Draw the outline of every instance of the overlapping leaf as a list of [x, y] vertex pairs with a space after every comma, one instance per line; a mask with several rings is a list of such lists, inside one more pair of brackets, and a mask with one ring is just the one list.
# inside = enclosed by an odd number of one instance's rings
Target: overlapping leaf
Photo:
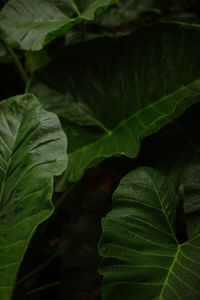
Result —
[[187, 219], [187, 233], [189, 237], [193, 237], [200, 232], [200, 196], [200, 168], [199, 159], [197, 164], [190, 165], [190, 166], [187, 170], [187, 172], [183, 178], [181, 182], [180, 189], [180, 193], [182, 197], [184, 206], [184, 211], [186, 215]]
[[[169, 168], [169, 172], [167, 172], [168, 177], [174, 184], [178, 194], [182, 204], [178, 206], [182, 209], [182, 216], [180, 213], [181, 211], [179, 211], [180, 218], [179, 230], [183, 232], [186, 224], [188, 238], [189, 237], [192, 237], [199, 228], [200, 212], [200, 180], [199, 182], [200, 174], [200, 143], [198, 126], [199, 122], [199, 105], [196, 105], [176, 123], [177, 125], [179, 135], [177, 135], [177, 142], [173, 143], [172, 149], [174, 149], [173, 158], [171, 162], [168, 161]], [[170, 139], [168, 142], [170, 143]]]
[[176, 238], [175, 223], [176, 208], [178, 203], [178, 199], [174, 189], [170, 183], [161, 173], [149, 168], [140, 168], [130, 173], [123, 178], [113, 197], [113, 208], [103, 220], [103, 233], [99, 245], [100, 255], [104, 257], [100, 267], [100, 272], [104, 275], [103, 290], [103, 299], [108, 300], [115, 299], [119, 300], [128, 299], [142, 300], [147, 299], [163, 299], [167, 300], [178, 299], [184, 300], [191, 299], [199, 299], [200, 269], [200, 256], [199, 252], [200, 244], [200, 232], [198, 231], [193, 238], [183, 244], [179, 244]]
[[179, 152], [179, 156], [176, 162], [171, 169], [168, 177], [176, 183], [178, 193], [180, 198], [182, 202], [183, 209], [185, 216], [185, 221], [187, 221], [187, 233], [188, 237], [192, 237], [199, 231], [200, 227], [200, 192], [200, 152], [199, 144], [197, 141], [197, 144], [192, 136], [190, 141], [189, 139], [185, 144], [183, 149]]
[[144, 137], [157, 131], [167, 123], [181, 114], [187, 107], [200, 100], [200, 64], [199, 51], [200, 27], [196, 25], [162, 23], [142, 28], [130, 36], [115, 39], [109, 38], [98, 39], [78, 46], [69, 47], [62, 52], [56, 60], [47, 67], [37, 72], [28, 89], [38, 96], [39, 100], [45, 108], [58, 114], [69, 137], [69, 167], [59, 184], [62, 189], [67, 182], [74, 182], [81, 177], [85, 169], [107, 157], [123, 154], [129, 157], [136, 157], [139, 151], [141, 141]]
[[140, 17], [143, 13], [148, 12], [154, 12], [158, 14], [160, 14], [162, 9], [163, 9], [169, 6], [170, 2], [170, 1], [166, 0], [161, 2], [156, 0], [122, 0], [117, 3], [115, 7], [113, 7], [109, 10], [96, 21], [103, 26], [113, 27], [114, 26], [118, 26], [124, 23], [126, 23], [134, 20]]
[[43, 49], [44, 50], [33, 52], [26, 52], [26, 62], [29, 72], [31, 72], [31, 73], [47, 65], [51, 60], [51, 58], [49, 54]]
[[54, 39], [65, 34], [72, 26], [85, 20], [92, 20], [100, 14], [117, 0], [94, 0], [96, 1], [88, 0], [83, 1], [75, 0], [56, 0], [52, 1], [46, 0], [9, 0], [0, 13], [0, 36], [9, 44], [13, 46], [17, 46], [25, 50], [29, 50], [33, 51], [42, 49], [45, 45], [49, 43]]
[[40, 223], [50, 216], [53, 211], [53, 207], [51, 200], [53, 185], [53, 176], [58, 175], [65, 169], [67, 161], [66, 146], [66, 137], [55, 114], [44, 111], [34, 96], [26, 94], [8, 99], [0, 103], [0, 118], [1, 122], [0, 131], [0, 299], [5, 300], [10, 299], [17, 272], [33, 232]]

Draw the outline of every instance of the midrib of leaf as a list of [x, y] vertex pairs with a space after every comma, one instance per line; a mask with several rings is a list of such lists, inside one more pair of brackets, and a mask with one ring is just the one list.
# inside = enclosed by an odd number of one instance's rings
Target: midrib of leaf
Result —
[[[106, 133], [108, 134], [106, 135], [111, 135], [112, 133], [112, 131], [107, 128], [103, 123], [94, 117], [86, 110], [77, 102], [73, 101], [73, 104], [79, 109], [86, 115], [89, 116], [90, 119], [95, 122], [97, 126], [98, 126]], [[57, 91], [55, 92], [57, 92], [59, 96], [63, 97], [63, 94]], [[28, 92], [29, 88], [30, 81], [27, 85], [26, 91], [27, 90]], [[68, 120], [63, 114], [62, 116], [63, 118], [67, 120]], [[68, 98], [66, 97], [68, 96], [64, 95], [64, 100]]]
[[[159, 298], [159, 300], [163, 300], [163, 294], [167, 285], [168, 285], [168, 281], [171, 274], [174, 274], [175, 278], [176, 277], [175, 273], [173, 271], [174, 266], [177, 261], [178, 263], [178, 258], [180, 251], [181, 253], [181, 248], [188, 244], [189, 247], [191, 242], [192, 241], [199, 238], [200, 237], [200, 233], [196, 236], [180, 245], [177, 240], [175, 234], [175, 233], [170, 223], [162, 202], [160, 199], [159, 194], [152, 180], [152, 183], [154, 187], [156, 193], [160, 201], [162, 208], [163, 208], [163, 212], [168, 223], [171, 231], [172, 231], [177, 244], [177, 250], [174, 256], [174, 258], [171, 264], [167, 275], [162, 287], [161, 292]], [[200, 279], [200, 277], [199, 275], [194, 273], [190, 270], [183, 266], [186, 269], [191, 272], [196, 276], [199, 276]], [[188, 286], [186, 287], [190, 289], [190, 287]], [[196, 247], [200, 249], [200, 247]], [[194, 292], [192, 289], [190, 290]], [[170, 288], [172, 288], [171, 285]]]
[[156, 187], [151, 177], [150, 177], [152, 184], [158, 199], [159, 199], [160, 204], [164, 215], [167, 222], [172, 235], [177, 245], [177, 250], [174, 256], [174, 258], [172, 262], [168, 272], [165, 280], [163, 284], [159, 298], [159, 300], [163, 300], [163, 295], [165, 288], [168, 283], [169, 278], [173, 271], [174, 266], [178, 258], [179, 253], [181, 249], [181, 246], [180, 246], [176, 237], [175, 232], [170, 222], [164, 206], [162, 201], [161, 200], [159, 193], [159, 192]]
[[82, 15], [81, 14], [78, 7], [74, 1], [75, 0], [70, 0], [72, 1], [72, 5], [74, 9], [78, 16]]
[[[196, 239], [200, 238], [200, 233], [198, 234], [192, 238], [188, 240], [182, 244], [181, 245], [182, 247], [188, 244], [191, 244], [190, 243], [190, 242], [195, 240]], [[200, 249], [200, 247], [197, 247], [196, 245], [196, 247]], [[188, 246], [189, 246], [190, 245], [188, 245]]]
[[159, 295], [159, 300], [163, 300], [163, 297], [162, 299], [164, 291], [167, 284], [170, 276], [173, 271], [173, 268], [177, 260], [181, 247], [179, 244], [173, 260], [168, 272], [168, 273], [165, 280], [163, 284], [163, 286], [161, 290], [160, 297]]
[[109, 135], [113, 134], [112, 133], [112, 131], [105, 127], [104, 124], [97, 119], [95, 118], [82, 107], [78, 104], [80, 103], [74, 102], [73, 102], [78, 108], [88, 116], [90, 117], [90, 119], [94, 121], [97, 125], [98, 126], [105, 132]]
[[[174, 266], [175, 264], [178, 260], [179, 253], [180, 253], [184, 256], [182, 252], [181, 253], [181, 248], [185, 246], [186, 245], [190, 246], [191, 241], [192, 241], [200, 237], [200, 234], [198, 234], [198, 235], [191, 239], [187, 241], [180, 245], [179, 243], [178, 246], [178, 247], [173, 260], [168, 272], [167, 276], [163, 284], [163, 285], [159, 298], [159, 300], [163, 300], [163, 298], [162, 298], [165, 288], [168, 283], [169, 278], [172, 273], [173, 273], [175, 277], [177, 277], [176, 276], [173, 271]], [[191, 271], [192, 270], [188, 269], [184, 266], [183, 266], [184, 268], [194, 274], [194, 276], [199, 276], [200, 278], [200, 275]], [[192, 259], [190, 260], [194, 262], [192, 263], [197, 263], [194, 261]], [[190, 289], [190, 287], [188, 286], [186, 287]], [[192, 289], [190, 290], [194, 292]], [[199, 248], [200, 250], [200, 247], [196, 247]]]
[[156, 187], [151, 177], [150, 177], [154, 190], [160, 203], [162, 211], [168, 224], [169, 228], [171, 232], [171, 234], [173, 237], [177, 245], [179, 245], [178, 241], [176, 237], [175, 232], [171, 224], [171, 222], [170, 222], [164, 206], [159, 194], [159, 192]]
[[[172, 93], [163, 97], [157, 101], [152, 103], [150, 103], [146, 106], [132, 115], [128, 118], [124, 120], [116, 126], [113, 130], [109, 130], [109, 134], [108, 134], [97, 140], [81, 148], [80, 148], [73, 152], [69, 153], [68, 152], [68, 157], [69, 157], [75, 154], [84, 150], [84, 151], [92, 145], [93, 145], [105, 140], [115, 133], [118, 130], [127, 123], [136, 117], [144, 111], [151, 107], [153, 107], [162, 102], [166, 101], [166, 99], [175, 95], [181, 91], [186, 89], [195, 83], [199, 82], [200, 84], [200, 80], [198, 79], [184, 86]], [[164, 115], [161, 115], [156, 119], [150, 123], [148, 128], [153, 124], [157, 122], [160, 119], [164, 117], [162, 116], [167, 116], [167, 114], [162, 114]], [[176, 104], [175, 108], [173, 109], [175, 110], [177, 106], [183, 99], [182, 97]], [[142, 132], [140, 136], [145, 133], [144, 132], [146, 131]], [[122, 154], [124, 154], [124, 152], [119, 152]]]

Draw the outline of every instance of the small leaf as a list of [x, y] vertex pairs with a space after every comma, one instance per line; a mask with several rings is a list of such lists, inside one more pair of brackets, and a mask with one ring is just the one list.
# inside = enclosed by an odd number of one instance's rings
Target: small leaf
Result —
[[0, 14], [0, 35], [4, 41], [12, 46], [21, 48], [22, 49], [30, 51], [40, 50], [47, 44], [56, 38], [65, 34], [72, 26], [85, 20], [91, 20], [100, 14], [117, 0], [97, 0], [93, 1], [89, 0], [81, 1], [62, 1], [54, 0], [56, 1], [42, 0], [10, 0], [5, 5]]
[[0, 133], [0, 237], [0, 299], [9, 300], [11, 296], [18, 269], [22, 261], [26, 249], [33, 233], [37, 226], [51, 215], [53, 211], [53, 206], [51, 200], [53, 188], [53, 177], [62, 173], [65, 168], [67, 163], [66, 146], [66, 137], [55, 114], [44, 111], [34, 96], [29, 94], [25, 94], [7, 99], [0, 103], [0, 120], [1, 120]]
[[28, 69], [31, 73], [45, 66], [49, 63], [50, 63], [51, 59], [47, 52], [45, 50], [41, 50], [39, 51], [31, 52], [27, 52], [25, 53], [26, 57], [26, 62]]
[[169, 6], [169, 2], [171, 1], [166, 0], [161, 2], [161, 1], [153, 0], [123, 0], [118, 2], [118, 3], [99, 18], [98, 18], [96, 22], [103, 26], [112, 27], [121, 25], [139, 18], [140, 16], [146, 12], [154, 12], [158, 14], [160, 14], [162, 9], [164, 9]]
[[200, 45], [200, 26], [172, 23], [160, 23], [150, 26], [145, 26], [129, 36], [118, 38], [102, 38], [79, 45], [69, 47], [60, 54], [58, 58], [47, 67], [37, 72], [29, 85], [28, 90], [35, 94], [45, 109], [50, 110], [58, 114], [69, 139], [69, 167], [57, 185], [58, 190], [66, 189], [66, 182], [74, 182], [80, 179], [85, 169], [110, 156], [122, 154], [132, 158], [138, 155], [140, 148], [140, 143], [143, 138], [157, 131], [166, 124], [180, 115], [191, 105], [200, 100], [200, 60], [199, 55]]
[[100, 273], [104, 276], [103, 287], [103, 299], [106, 300], [118, 299], [116, 300], [131, 299], [161, 299], [165, 300], [178, 299], [184, 300], [191, 299], [199, 299], [200, 269], [200, 256], [199, 252], [200, 244], [200, 232], [196, 232], [196, 235], [190, 240], [180, 245], [177, 240], [174, 225], [178, 199], [174, 189], [170, 182], [159, 172], [149, 168], [140, 168], [130, 173], [123, 178], [113, 197], [113, 208], [103, 220], [103, 233], [99, 243], [99, 251], [101, 256], [103, 256], [103, 260], [100, 266]]

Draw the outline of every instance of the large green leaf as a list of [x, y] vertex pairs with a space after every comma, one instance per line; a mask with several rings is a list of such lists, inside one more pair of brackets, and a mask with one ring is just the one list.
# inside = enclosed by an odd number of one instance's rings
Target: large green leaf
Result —
[[0, 103], [0, 118], [1, 122], [0, 131], [0, 300], [6, 300], [10, 299], [17, 272], [31, 237], [34, 231], [39, 224], [52, 214], [53, 210], [51, 199], [53, 187], [53, 176], [58, 175], [65, 169], [67, 161], [66, 146], [66, 137], [61, 128], [60, 123], [56, 115], [43, 110], [35, 97], [29, 94], [25, 94], [8, 99]]
[[171, 23], [163, 23], [150, 26], [145, 26], [130, 36], [118, 38], [102, 38], [81, 45], [69, 47], [62, 52], [56, 60], [47, 67], [37, 72], [30, 83], [28, 90], [37, 95], [44, 108], [58, 114], [62, 122], [63, 128], [67, 131], [69, 140], [69, 163], [68, 168], [61, 180], [59, 188], [63, 188], [67, 181], [74, 182], [81, 177], [85, 169], [93, 165], [99, 161], [110, 156], [123, 154], [129, 157], [136, 157], [140, 148], [140, 142], [144, 137], [157, 131], [167, 123], [181, 114], [187, 107], [200, 100], [200, 59], [199, 54], [200, 46], [200, 26]]
[[200, 232], [196, 232], [195, 236], [183, 244], [179, 244], [176, 238], [175, 223], [176, 208], [178, 203], [178, 198], [173, 187], [169, 181], [159, 172], [149, 168], [140, 168], [133, 171], [123, 178], [113, 197], [113, 208], [103, 220], [103, 233], [99, 245], [100, 255], [104, 257], [100, 267], [100, 273], [104, 275], [103, 290], [103, 299], [118, 299], [116, 300], [131, 299], [141, 300], [148, 299], [159, 299], [172, 300], [179, 299], [183, 300], [192, 299], [199, 299], [200, 269]]
[[26, 50], [39, 50], [56, 38], [65, 34], [72, 26], [85, 20], [92, 20], [110, 6], [118, 0], [80, 0], [37, 0], [9, 0], [0, 13], [0, 36], [8, 43], [13, 46], [17, 46]]

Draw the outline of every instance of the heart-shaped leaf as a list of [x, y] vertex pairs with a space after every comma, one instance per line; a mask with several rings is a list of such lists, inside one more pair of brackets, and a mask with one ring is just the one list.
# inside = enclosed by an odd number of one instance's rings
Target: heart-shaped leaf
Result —
[[66, 137], [55, 114], [44, 111], [41, 106], [33, 95], [25, 94], [5, 100], [0, 103], [0, 118], [1, 122], [0, 131], [0, 299], [5, 300], [10, 299], [17, 272], [31, 237], [34, 231], [39, 224], [52, 214], [53, 210], [51, 199], [53, 188], [53, 176], [61, 174], [65, 168], [67, 163], [66, 144]]
[[29, 85], [28, 90], [35, 94], [45, 109], [53, 111], [59, 115], [64, 129], [68, 133], [69, 143], [69, 163], [67, 171], [60, 181], [57, 189], [64, 189], [67, 182], [73, 182], [81, 178], [85, 169], [94, 165], [99, 161], [110, 156], [122, 154], [132, 158], [137, 156], [140, 148], [140, 143], [143, 138], [157, 131], [167, 123], [181, 114], [191, 105], [200, 100], [200, 59], [199, 54], [200, 46], [200, 26], [171, 23], [162, 23], [142, 28], [129, 36], [118, 38], [102, 38], [81, 45], [69, 47], [62, 52], [56, 60], [47, 67], [37, 72]]
[[100, 255], [104, 257], [100, 267], [100, 273], [104, 275], [103, 290], [103, 299], [131, 300], [134, 299], [163, 299], [167, 300], [178, 299], [184, 300], [191, 299], [199, 299], [200, 269], [200, 232], [196, 232], [195, 236], [183, 244], [179, 244], [176, 238], [175, 225], [175, 218], [178, 198], [174, 189], [170, 182], [159, 172], [149, 168], [140, 168], [130, 173], [123, 178], [113, 197], [113, 208], [103, 220], [103, 233], [99, 245]]
[[70, 0], [66, 1], [58, 0], [51, 1], [47, 0], [10, 0], [5, 5], [0, 14], [0, 35], [5, 42], [11, 45], [25, 50], [29, 50], [33, 51], [42, 49], [47, 44], [56, 38], [65, 34], [72, 26], [85, 20], [92, 20], [99, 15], [111, 5], [118, 0], [83, 0]]

